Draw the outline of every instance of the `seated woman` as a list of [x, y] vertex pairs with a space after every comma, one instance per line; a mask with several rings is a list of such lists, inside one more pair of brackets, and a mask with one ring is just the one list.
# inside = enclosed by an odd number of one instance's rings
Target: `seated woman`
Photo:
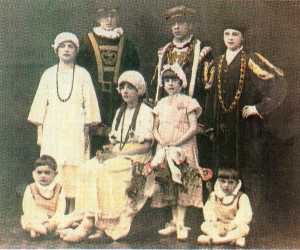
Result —
[[[104, 232], [114, 240], [116, 240], [126, 236], [129, 232], [132, 220], [134, 216], [143, 206], [147, 199], [144, 195], [144, 190], [143, 186], [138, 192], [134, 200], [127, 195], [132, 179], [134, 166], [143, 166], [151, 160], [152, 156], [150, 148], [152, 144], [153, 138], [152, 132], [153, 128], [153, 117], [151, 108], [142, 102], [142, 97], [146, 90], [146, 84], [142, 75], [135, 71], [126, 71], [120, 77], [118, 81], [118, 89], [124, 101], [120, 109], [117, 110], [110, 135], [111, 146], [106, 146], [103, 152], [98, 152], [96, 157], [88, 161], [79, 168], [75, 210], [71, 216], [70, 224], [82, 215], [83, 219], [80, 224], [75, 230], [69, 229], [60, 234], [64, 241], [71, 242], [77, 242], [89, 236], [89, 238], [100, 238]], [[96, 228], [96, 233], [92, 234]]]

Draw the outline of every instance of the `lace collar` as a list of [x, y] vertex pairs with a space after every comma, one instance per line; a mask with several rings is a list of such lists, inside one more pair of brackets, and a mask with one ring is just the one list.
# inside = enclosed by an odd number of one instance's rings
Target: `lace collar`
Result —
[[99, 27], [94, 27], [93, 30], [95, 34], [101, 37], [107, 38], [110, 39], [115, 39], [120, 38], [123, 34], [123, 29], [121, 28], [115, 28], [115, 29], [111, 31], [105, 30], [103, 28]]
[[237, 195], [240, 190], [242, 185], [241, 181], [240, 179], [236, 187], [231, 195], [226, 195], [222, 190], [220, 185], [219, 180], [217, 180], [214, 187], [215, 195], [221, 200], [223, 204], [227, 205], [231, 203]]
[[193, 35], [191, 35], [188, 39], [183, 42], [176, 41], [174, 37], [173, 42], [173, 43], [176, 48], [181, 48], [179, 49], [186, 47], [191, 41], [193, 37]]

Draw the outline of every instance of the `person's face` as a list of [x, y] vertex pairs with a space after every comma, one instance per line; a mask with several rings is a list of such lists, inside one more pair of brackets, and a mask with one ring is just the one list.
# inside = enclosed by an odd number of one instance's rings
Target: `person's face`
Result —
[[187, 40], [189, 37], [191, 33], [192, 25], [190, 24], [185, 21], [174, 21], [171, 25], [171, 29], [174, 37], [176, 40], [181, 42]]
[[181, 82], [180, 79], [176, 78], [165, 78], [164, 81], [164, 87], [167, 93], [171, 96], [176, 94], [180, 92], [182, 88], [181, 86]]
[[138, 100], [138, 92], [137, 90], [132, 84], [128, 83], [122, 83], [119, 89], [123, 99], [127, 104], [132, 105], [136, 104]]
[[115, 15], [111, 15], [109, 14], [104, 16], [103, 16], [98, 19], [98, 21], [100, 25], [101, 28], [108, 31], [111, 31], [115, 29], [117, 24], [117, 17]]
[[37, 180], [40, 185], [45, 186], [50, 185], [53, 181], [55, 177], [58, 174], [54, 170], [47, 165], [44, 165], [36, 167], [35, 171], [36, 177]]
[[239, 49], [242, 45], [244, 38], [243, 40], [243, 36], [241, 32], [237, 30], [231, 29], [226, 29], [224, 32], [224, 42], [227, 48], [234, 51], [235, 50]]
[[230, 179], [218, 178], [220, 185], [220, 186], [222, 190], [225, 194], [225, 195], [229, 195], [232, 194], [237, 185], [237, 181], [235, 180]]
[[60, 44], [57, 50], [57, 54], [61, 61], [68, 62], [74, 62], [77, 52], [76, 46], [71, 42], [64, 42]]

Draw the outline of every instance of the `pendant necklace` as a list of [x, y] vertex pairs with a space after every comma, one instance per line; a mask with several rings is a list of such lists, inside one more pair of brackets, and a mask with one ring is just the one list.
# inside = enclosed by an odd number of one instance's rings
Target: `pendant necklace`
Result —
[[64, 99], [60, 97], [59, 90], [58, 77], [59, 65], [57, 65], [56, 80], [57, 91], [57, 95], [60, 101], [63, 102], [67, 102], [70, 98], [72, 94], [74, 81], [75, 69], [75, 63], [73, 67], [72, 82], [71, 89], [69, 94], [67, 98]]

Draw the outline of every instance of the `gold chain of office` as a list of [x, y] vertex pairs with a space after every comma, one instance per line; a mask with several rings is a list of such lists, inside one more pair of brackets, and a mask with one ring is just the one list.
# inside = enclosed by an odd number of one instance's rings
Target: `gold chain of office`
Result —
[[168, 49], [167, 55], [167, 59], [168, 63], [172, 65], [173, 64], [177, 61], [182, 68], [185, 63], [186, 63], [187, 59], [194, 49], [195, 45], [195, 44], [194, 40], [188, 47], [187, 51], [179, 54], [178, 52], [173, 50], [175, 46], [173, 45], [175, 44], [170, 45]]
[[230, 113], [236, 106], [240, 98], [243, 88], [245, 76], [246, 60], [246, 53], [243, 51], [242, 50], [241, 63], [240, 77], [239, 82], [238, 89], [235, 96], [233, 101], [229, 107], [230, 108], [226, 108], [223, 100], [222, 93], [222, 87], [221, 78], [222, 66], [225, 55], [222, 55], [218, 67], [218, 75], [217, 79], [218, 83], [218, 98], [224, 112], [225, 113]]

